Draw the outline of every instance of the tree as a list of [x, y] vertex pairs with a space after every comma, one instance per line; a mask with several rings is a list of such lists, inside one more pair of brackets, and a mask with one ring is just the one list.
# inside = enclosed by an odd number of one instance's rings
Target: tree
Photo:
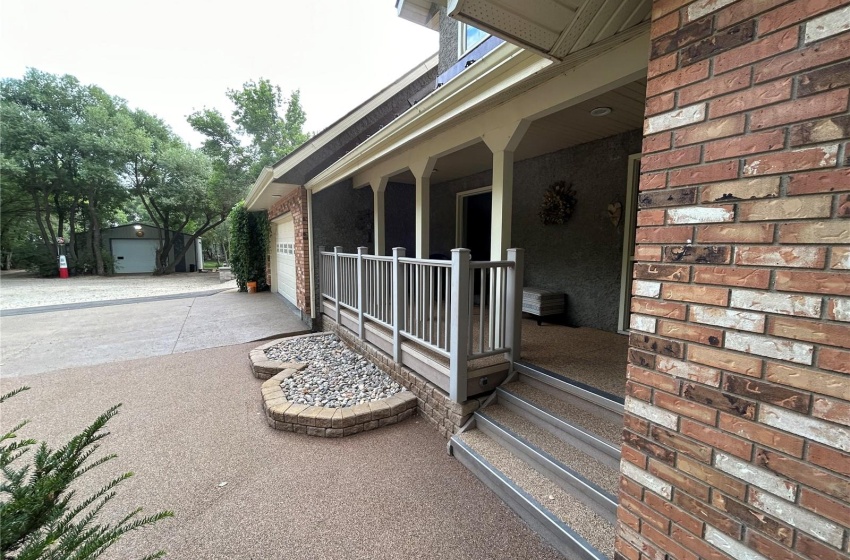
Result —
[[249, 212], [245, 207], [244, 202], [240, 202], [234, 208], [229, 217], [230, 235], [232, 246], [231, 259], [231, 267], [240, 291], [247, 291], [247, 282], [257, 282], [258, 291], [263, 291], [268, 287], [266, 283], [266, 253], [270, 232], [270, 225], [267, 214], [263, 212]]
[[[136, 127], [131, 158], [125, 167], [123, 175], [131, 191], [139, 198], [146, 214], [160, 230], [160, 246], [158, 250], [155, 273], [166, 274], [173, 272], [176, 265], [192, 246], [194, 241], [226, 220], [231, 208], [243, 195], [244, 186], [237, 181], [224, 180], [216, 171], [215, 160], [200, 150], [193, 150], [180, 139], [159, 119], [143, 111], [136, 111], [133, 115]], [[183, 234], [189, 235], [187, 242]]]
[[[288, 154], [309, 139], [310, 135], [302, 130], [307, 117], [300, 103], [300, 91], [294, 90], [288, 99], [284, 99], [280, 88], [262, 77], [258, 82], [250, 81], [244, 83], [241, 90], [230, 89], [225, 93], [234, 106], [230, 116], [234, 125], [230, 124], [219, 110], [206, 108], [189, 115], [188, 120], [192, 127], [206, 137], [201, 149], [214, 160], [214, 178], [220, 182], [239, 182], [245, 190], [259, 174], [262, 169]], [[243, 145], [242, 138], [248, 138], [248, 143]], [[285, 111], [281, 116], [281, 109], [285, 106]]]
[[[82, 476], [117, 456], [108, 455], [92, 460], [99, 447], [99, 442], [109, 434], [104, 431], [107, 422], [118, 413], [119, 404], [109, 409], [82, 432], [60, 448], [53, 450], [43, 442], [39, 444], [33, 439], [17, 440], [17, 434], [28, 422], [21, 422], [0, 437], [0, 463], [4, 476], [0, 486], [0, 551], [5, 560], [36, 560], [93, 559], [101, 555], [126, 533], [149, 526], [158, 521], [173, 516], [173, 512], [164, 511], [140, 518], [141, 508], [132, 511], [114, 523], [99, 523], [98, 519], [105, 506], [115, 497], [117, 487], [133, 475], [130, 471], [113, 479], [92, 495], [77, 501], [71, 485]], [[0, 397], [0, 403], [29, 388], [23, 387]], [[19, 467], [22, 458], [35, 449], [28, 463]], [[165, 554], [161, 551], [144, 558], [157, 558]]]
[[5, 79], [1, 81], [0, 117], [3, 129], [2, 155], [4, 188], [11, 184], [31, 198], [31, 208], [39, 239], [43, 247], [43, 258], [55, 268], [55, 257], [59, 250], [58, 237], [64, 237], [67, 227], [69, 240], [69, 259], [73, 266], [78, 261], [75, 225], [81, 212], [85, 212], [91, 236], [87, 245], [97, 273], [102, 274], [106, 271], [100, 247], [100, 225], [104, 213], [110, 213], [128, 195], [118, 182], [116, 174], [125, 157], [126, 142], [123, 137], [132, 129], [125, 102], [109, 95], [98, 87], [83, 85], [72, 76], [58, 76], [29, 68], [22, 79]]

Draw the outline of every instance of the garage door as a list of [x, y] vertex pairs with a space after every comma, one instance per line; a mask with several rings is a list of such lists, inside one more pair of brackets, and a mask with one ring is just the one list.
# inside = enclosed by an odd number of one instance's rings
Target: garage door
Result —
[[277, 291], [294, 304], [297, 304], [296, 297], [296, 277], [294, 224], [290, 215], [287, 219], [277, 225], [276, 244], [276, 261]]
[[155, 267], [156, 251], [158, 247], [158, 241], [154, 239], [113, 239], [111, 242], [112, 253], [115, 258], [116, 268], [116, 273], [151, 273]]

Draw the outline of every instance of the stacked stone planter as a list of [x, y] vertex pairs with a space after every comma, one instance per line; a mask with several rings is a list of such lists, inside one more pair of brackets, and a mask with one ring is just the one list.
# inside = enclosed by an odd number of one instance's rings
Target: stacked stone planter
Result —
[[282, 341], [274, 340], [251, 351], [250, 360], [254, 376], [265, 380], [262, 385], [263, 407], [269, 425], [275, 429], [322, 437], [343, 437], [389, 425], [413, 416], [416, 412], [417, 402], [415, 395], [411, 392], [406, 390], [386, 398], [349, 407], [332, 408], [294, 403], [287, 400], [281, 387], [283, 380], [306, 368], [308, 363], [282, 362], [268, 359], [265, 353], [266, 349]]

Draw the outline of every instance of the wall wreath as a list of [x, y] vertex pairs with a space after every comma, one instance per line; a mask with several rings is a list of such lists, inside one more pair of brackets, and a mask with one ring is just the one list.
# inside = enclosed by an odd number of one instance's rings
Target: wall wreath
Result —
[[567, 185], [564, 181], [558, 181], [549, 187], [544, 194], [539, 213], [539, 217], [544, 225], [561, 224], [565, 223], [571, 216], [577, 203], [576, 194], [571, 185]]

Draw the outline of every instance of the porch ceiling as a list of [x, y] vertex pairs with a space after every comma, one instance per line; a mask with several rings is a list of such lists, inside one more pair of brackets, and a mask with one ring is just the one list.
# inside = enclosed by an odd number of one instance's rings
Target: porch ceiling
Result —
[[[646, 79], [641, 79], [537, 120], [532, 123], [515, 152], [515, 161], [520, 161], [639, 128], [643, 125], [645, 101]], [[434, 185], [487, 170], [492, 168], [492, 153], [482, 141], [440, 158], [431, 179]], [[408, 170], [391, 178], [392, 182], [415, 184], [414, 176]], [[610, 114], [600, 117], [592, 117], [589, 112], [596, 107], [607, 107], [612, 109]]]
[[651, 0], [448, 0], [449, 15], [522, 47], [556, 60], [562, 60], [570, 54], [614, 35], [647, 20], [650, 16]]

